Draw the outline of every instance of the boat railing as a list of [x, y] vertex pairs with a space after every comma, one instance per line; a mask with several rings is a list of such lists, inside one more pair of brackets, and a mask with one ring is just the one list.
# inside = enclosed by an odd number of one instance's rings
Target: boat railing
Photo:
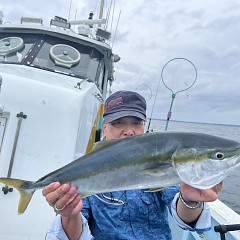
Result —
[[240, 224], [230, 224], [228, 225], [219, 225], [214, 227], [214, 231], [220, 233], [221, 240], [225, 240], [226, 239], [225, 234], [230, 231], [235, 231], [240, 230]]

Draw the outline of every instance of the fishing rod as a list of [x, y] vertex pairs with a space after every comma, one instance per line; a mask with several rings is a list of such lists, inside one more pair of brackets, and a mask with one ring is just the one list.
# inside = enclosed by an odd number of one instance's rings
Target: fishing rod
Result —
[[150, 127], [152, 118], [153, 112], [155, 106], [156, 100], [158, 94], [159, 84], [160, 86], [160, 81], [159, 79], [158, 83], [155, 96], [152, 109], [150, 116], [150, 117], [147, 129], [146, 133], [149, 133], [150, 129], [149, 131]]
[[[146, 88], [150, 91], [150, 97], [146, 98], [144, 95], [145, 100], [148, 101], [152, 98], [152, 91], [150, 87], [148, 85], [144, 84], [141, 84], [136, 87], [136, 91], [139, 92], [139, 88], [142, 86]], [[149, 131], [150, 126], [153, 112], [154, 106], [155, 106], [156, 96], [155, 97], [154, 102], [150, 117], [147, 130], [146, 133], [150, 132]], [[141, 95], [143, 95], [142, 93]]]

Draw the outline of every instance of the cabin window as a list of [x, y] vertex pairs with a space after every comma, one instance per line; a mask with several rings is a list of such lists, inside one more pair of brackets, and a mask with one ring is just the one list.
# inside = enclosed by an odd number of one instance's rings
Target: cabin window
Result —
[[95, 82], [96, 80], [99, 63], [103, 57], [100, 52], [93, 48], [69, 41], [63, 39], [57, 38], [50, 36], [45, 36], [44, 42], [41, 48], [35, 57], [32, 63], [33, 66], [41, 67], [47, 69], [74, 76], [82, 78], [89, 78]]
[[102, 90], [103, 90], [104, 84], [104, 63], [102, 60], [99, 65], [99, 74], [97, 76], [96, 83], [99, 89]]
[[104, 79], [104, 67], [103, 54], [95, 48], [80, 40], [76, 39], [75, 40], [80, 42], [75, 42], [55, 36], [45, 34], [31, 33], [2, 33], [0, 39], [0, 62], [9, 63], [17, 63], [50, 71], [54, 71], [60, 73], [83, 79], [89, 78], [91, 82], [95, 82], [99, 89], [102, 91]]

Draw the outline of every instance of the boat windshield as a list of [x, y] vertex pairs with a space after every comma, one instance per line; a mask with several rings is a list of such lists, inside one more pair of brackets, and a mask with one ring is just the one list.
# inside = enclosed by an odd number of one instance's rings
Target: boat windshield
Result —
[[73, 76], [73, 77], [88, 78], [93, 81], [97, 80], [98, 76], [103, 70], [103, 57], [101, 53], [92, 47], [84, 45], [77, 39], [72, 39], [68, 40], [61, 38], [44, 34], [30, 33], [13, 34], [11, 33], [2, 33], [0, 39], [0, 63], [20, 64], [43, 69]]

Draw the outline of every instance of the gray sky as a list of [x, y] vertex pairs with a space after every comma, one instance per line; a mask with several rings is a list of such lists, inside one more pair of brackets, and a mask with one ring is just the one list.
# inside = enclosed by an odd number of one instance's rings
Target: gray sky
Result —
[[[148, 99], [148, 118], [152, 110], [158, 84], [159, 86], [152, 118], [166, 119], [172, 98], [172, 94], [164, 85], [161, 79], [162, 69], [167, 62], [174, 58], [185, 58], [192, 62], [197, 70], [197, 79], [194, 85], [188, 90], [176, 94], [172, 109], [172, 119], [186, 121], [229, 124], [240, 125], [240, 92], [240, 4], [239, 0], [116, 0], [113, 21], [109, 21], [109, 26], [113, 28], [112, 38], [113, 40], [119, 14], [120, 19], [114, 41], [113, 46], [113, 52], [119, 55], [121, 59], [115, 66], [115, 74], [116, 80], [113, 84], [112, 91], [124, 89], [137, 90]], [[42, 0], [40, 5], [36, 0], [8, 0], [0, 3], [0, 9], [4, 15], [4, 22], [18, 22], [21, 16], [30, 17], [41, 17], [44, 21], [44, 25], [49, 25], [50, 19], [56, 15], [68, 18], [69, 12], [70, 0], [54, 0], [50, 1]], [[96, 19], [99, 0], [72, 0], [70, 15], [70, 19], [87, 19], [90, 11], [94, 11]], [[186, 86], [193, 82], [194, 77], [188, 71], [195, 71], [191, 64], [189, 69], [182, 67], [179, 71], [175, 70], [166, 82], [176, 89]], [[167, 74], [168, 67], [164, 67], [163, 76]], [[189, 75], [188, 83], [184, 78]], [[182, 61], [184, 66], [188, 61]]]

